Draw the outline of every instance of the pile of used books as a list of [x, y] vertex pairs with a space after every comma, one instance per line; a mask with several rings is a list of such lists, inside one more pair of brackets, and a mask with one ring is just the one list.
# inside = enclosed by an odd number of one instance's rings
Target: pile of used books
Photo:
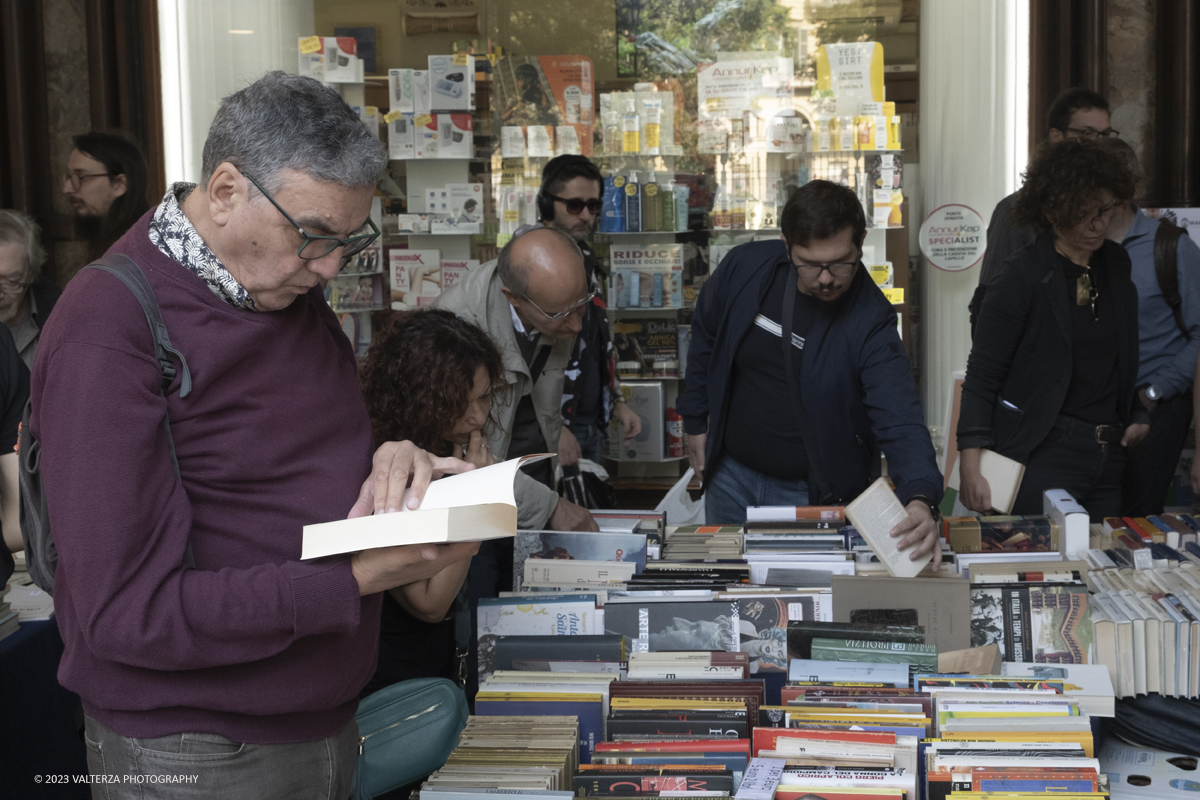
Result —
[[1156, 691], [1195, 698], [1200, 685], [1200, 548], [1196, 547], [1194, 521], [1183, 515], [1090, 525], [1071, 499], [1048, 493], [1044, 516], [950, 518], [943, 524], [943, 567], [898, 578], [868, 521], [851, 526], [844, 508], [750, 509], [746, 526], [672, 527], [656, 512], [596, 512], [603, 530], [594, 533], [518, 532], [514, 548], [514, 591], [479, 602], [479, 690], [460, 747], [414, 796], [444, 800], [500, 794], [512, 798], [734, 796], [785, 800], [997, 800], [1101, 796], [1109, 789], [1095, 754], [1093, 719], [1114, 716], [1116, 694]]

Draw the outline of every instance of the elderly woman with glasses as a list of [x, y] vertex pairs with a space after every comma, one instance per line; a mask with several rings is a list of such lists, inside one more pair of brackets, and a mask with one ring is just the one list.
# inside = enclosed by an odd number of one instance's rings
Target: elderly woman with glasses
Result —
[[999, 505], [979, 465], [985, 448], [1026, 466], [1011, 514], [1041, 514], [1045, 489], [1064, 488], [1087, 509], [1093, 521], [1119, 513], [1121, 480], [1126, 448], [1134, 446], [1148, 433], [1148, 414], [1134, 395], [1138, 360], [1137, 301], [1129, 257], [1121, 246], [1105, 238], [1113, 210], [1133, 196], [1135, 182], [1123, 159], [1100, 142], [1069, 139], [1044, 146], [1030, 164], [1011, 213], [1014, 222], [1037, 229], [1037, 240], [1008, 259], [987, 289], [975, 325], [957, 429], [962, 501], [966, 508], [986, 514]]

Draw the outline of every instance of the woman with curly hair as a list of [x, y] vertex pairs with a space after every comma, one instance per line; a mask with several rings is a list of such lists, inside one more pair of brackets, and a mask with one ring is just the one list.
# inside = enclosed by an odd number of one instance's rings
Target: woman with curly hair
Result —
[[1045, 489], [1065, 488], [1087, 509], [1093, 521], [1119, 513], [1124, 449], [1135, 445], [1148, 433], [1148, 413], [1134, 395], [1138, 360], [1137, 297], [1126, 250], [1104, 237], [1113, 211], [1134, 194], [1134, 179], [1121, 156], [1097, 141], [1067, 140], [1044, 146], [1031, 161], [1011, 213], [1014, 222], [1038, 230], [1037, 240], [1004, 262], [983, 298], [968, 362], [957, 432], [961, 477], [961, 500], [966, 507], [985, 514], [993, 509], [990, 488], [978, 465], [983, 447], [1023, 463], [1026, 468], [1012, 514], [1041, 514]]
[[[500, 352], [484, 331], [449, 312], [430, 309], [397, 314], [374, 337], [359, 376], [376, 442], [409, 440], [436, 455], [461, 457], [480, 467], [493, 463], [482, 428], [489, 422], [492, 399], [506, 388]], [[422, 677], [455, 678], [453, 619], [446, 617], [467, 575], [471, 559], [464, 559], [425, 581], [398, 587], [385, 594], [382, 614], [379, 659], [376, 674], [363, 690], [363, 697], [400, 680]]]

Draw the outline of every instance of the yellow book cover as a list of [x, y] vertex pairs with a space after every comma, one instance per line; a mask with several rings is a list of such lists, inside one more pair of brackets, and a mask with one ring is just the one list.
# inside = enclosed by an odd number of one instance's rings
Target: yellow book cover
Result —
[[1035, 734], [1029, 731], [997, 731], [991, 732], [979, 731], [943, 732], [939, 741], [976, 741], [1025, 742], [1029, 741], [1042, 742], [1071, 742], [1080, 744], [1087, 758], [1094, 758], [1094, 743], [1091, 733], [1047, 730], [1049, 731], [1039, 731]]

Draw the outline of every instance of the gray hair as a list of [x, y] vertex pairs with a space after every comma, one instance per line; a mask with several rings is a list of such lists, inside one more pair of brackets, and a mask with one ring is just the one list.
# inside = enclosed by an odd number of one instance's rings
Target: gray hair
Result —
[[518, 232], [505, 245], [498, 254], [497, 263], [497, 271], [504, 286], [514, 293], [525, 296], [528, 290], [528, 271], [523, 264], [515, 264], [512, 259], [512, 251], [517, 239], [526, 234], [536, 230], [543, 230], [551, 232], [567, 243], [579, 258], [582, 265], [585, 261], [583, 253], [574, 237], [556, 228], [539, 224]]
[[0, 210], [0, 244], [16, 243], [22, 245], [22, 252], [26, 267], [29, 271], [31, 280], [37, 277], [45, 260], [45, 251], [41, 243], [41, 230], [37, 223], [25, 213], [13, 210]]
[[382, 144], [367, 129], [358, 116], [334, 90], [312, 79], [274, 70], [247, 87], [224, 98], [214, 118], [203, 149], [201, 184], [205, 186], [221, 163], [228, 162], [253, 177], [272, 194], [283, 186], [279, 171], [287, 169], [303, 172], [317, 180], [351, 188], [375, 185], [384, 175], [388, 158]]

